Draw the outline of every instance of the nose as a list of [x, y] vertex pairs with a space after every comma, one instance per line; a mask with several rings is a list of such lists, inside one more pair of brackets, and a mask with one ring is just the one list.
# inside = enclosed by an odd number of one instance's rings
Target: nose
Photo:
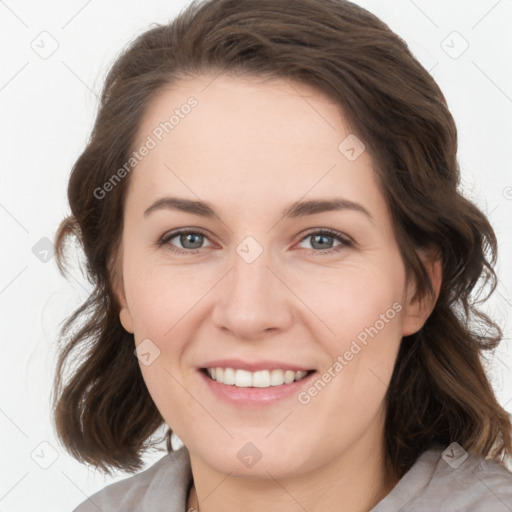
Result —
[[232, 260], [232, 269], [217, 288], [218, 298], [213, 309], [212, 318], [215, 326], [224, 331], [229, 331], [236, 339], [252, 340], [266, 337], [271, 334], [275, 334], [290, 327], [293, 321], [293, 306], [292, 301], [293, 295], [284, 283], [286, 281], [270, 260], [265, 250], [255, 261], [249, 263], [236, 252]]

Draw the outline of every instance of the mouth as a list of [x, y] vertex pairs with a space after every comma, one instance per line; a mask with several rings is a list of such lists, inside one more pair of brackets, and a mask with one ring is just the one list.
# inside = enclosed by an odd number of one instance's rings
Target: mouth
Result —
[[262, 406], [270, 406], [278, 403], [283, 404], [287, 400], [296, 399], [301, 390], [311, 384], [319, 372], [308, 365], [297, 361], [296, 362], [274, 359], [261, 360], [232, 357], [228, 359], [218, 359], [205, 361], [196, 368], [207, 393], [220, 404], [227, 404], [237, 408], [242, 407], [246, 409], [254, 408], [258, 409]]
[[244, 369], [239, 369], [227, 367], [211, 367], [209, 368], [201, 368], [200, 370], [207, 378], [220, 384], [244, 388], [268, 388], [286, 386], [304, 379], [316, 371], [314, 370], [303, 370], [297, 371], [280, 369], [260, 370], [252, 372]]

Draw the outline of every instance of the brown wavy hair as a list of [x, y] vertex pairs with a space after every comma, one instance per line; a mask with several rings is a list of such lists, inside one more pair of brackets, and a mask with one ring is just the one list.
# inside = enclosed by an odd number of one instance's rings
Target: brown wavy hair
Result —
[[[391, 210], [394, 228], [408, 276], [416, 281], [419, 298], [434, 293], [418, 251], [434, 245], [442, 260], [442, 285], [434, 310], [419, 332], [403, 338], [386, 398], [387, 411], [385, 429], [387, 463], [401, 478], [422, 452], [437, 443], [448, 446], [454, 440], [471, 453], [502, 461], [512, 452], [510, 420], [496, 398], [481, 361], [483, 351], [494, 349], [503, 337], [499, 326], [478, 307], [494, 290], [498, 282], [493, 268], [498, 254], [495, 234], [485, 215], [460, 193], [456, 127], [439, 86], [410, 52], [405, 42], [376, 16], [346, 0], [217, 0], [193, 3], [168, 24], [158, 25], [139, 36], [117, 59], [106, 78], [95, 123], [87, 146], [76, 162], [69, 178], [68, 193], [71, 214], [61, 222], [55, 237], [58, 269], [66, 275], [66, 241], [73, 237], [85, 254], [87, 275], [94, 288], [89, 298], [67, 319], [62, 328], [53, 397], [55, 426], [61, 441], [74, 457], [107, 472], [114, 467], [133, 472], [142, 467], [141, 454], [154, 443], [153, 435], [164, 422], [144, 383], [134, 349], [134, 337], [121, 326], [114, 284], [120, 279], [117, 259], [123, 224], [123, 210], [130, 174], [116, 184], [103, 201], [95, 194], [129, 159], [134, 148], [135, 137], [149, 102], [164, 86], [189, 77], [221, 74], [278, 78], [311, 85], [335, 101], [373, 159], [380, 186]], [[473, 295], [477, 287], [489, 291], [479, 302]], [[168, 451], [172, 449], [169, 429], [167, 440]]]

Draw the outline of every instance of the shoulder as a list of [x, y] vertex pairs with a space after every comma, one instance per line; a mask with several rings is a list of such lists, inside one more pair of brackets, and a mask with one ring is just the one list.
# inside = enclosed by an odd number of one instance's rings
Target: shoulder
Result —
[[190, 461], [188, 451], [184, 446], [178, 450], [168, 454], [144, 471], [108, 486], [91, 496], [77, 507], [73, 512], [96, 512], [100, 510], [104, 512], [128, 512], [132, 511], [143, 512], [147, 511], [156, 512], [165, 510], [169, 512], [178, 511], [182, 512], [186, 505], [186, 497], [191, 478]]
[[495, 460], [487, 460], [482, 457], [470, 456], [459, 464], [458, 460], [455, 464], [450, 465], [451, 451], [438, 451], [434, 475], [419, 501], [419, 505], [424, 502], [426, 506], [429, 502], [444, 504], [446, 510], [466, 510], [487, 512], [491, 510], [498, 512], [510, 512], [512, 508], [512, 473]]
[[461, 447], [452, 443], [447, 449], [437, 446], [423, 453], [386, 498], [375, 507], [371, 512], [386, 512], [399, 509], [405, 512], [447, 511], [498, 512], [510, 512], [512, 508], [512, 472], [495, 460], [487, 460], [482, 457], [467, 454]]

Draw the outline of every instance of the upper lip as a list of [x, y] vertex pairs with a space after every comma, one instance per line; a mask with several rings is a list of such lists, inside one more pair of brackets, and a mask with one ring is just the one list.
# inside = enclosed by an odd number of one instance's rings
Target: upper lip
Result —
[[201, 366], [201, 368], [215, 368], [219, 367], [224, 368], [243, 369], [252, 372], [264, 370], [272, 370], [277, 369], [297, 371], [309, 371], [313, 368], [273, 360], [247, 361], [239, 359], [219, 359], [208, 362]]

